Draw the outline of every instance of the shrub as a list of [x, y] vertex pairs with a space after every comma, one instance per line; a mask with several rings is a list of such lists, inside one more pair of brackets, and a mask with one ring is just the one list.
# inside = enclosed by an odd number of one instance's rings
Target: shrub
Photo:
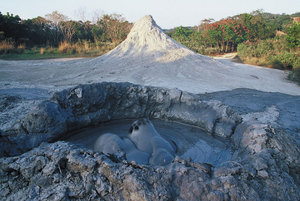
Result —
[[92, 45], [90, 41], [84, 40], [82, 41], [80, 41], [75, 44], [77, 54], [78, 53], [86, 53], [92, 49]]
[[300, 53], [298, 53], [296, 54], [295, 55], [296, 58], [293, 64], [293, 69], [300, 68]]
[[288, 27], [288, 34], [286, 38], [287, 43], [288, 47], [294, 49], [292, 48], [296, 48], [300, 46], [300, 23], [296, 23], [298, 22], [294, 23], [289, 29]]
[[276, 58], [272, 58], [274, 59], [270, 61], [270, 64], [272, 68], [279, 69], [283, 70], [284, 68], [284, 66], [282, 62]]
[[4, 40], [0, 42], [0, 54], [12, 53], [15, 52], [15, 45], [13, 41], [5, 40]]
[[45, 52], [45, 48], [40, 48], [40, 53], [42, 56]]
[[58, 49], [60, 53], [75, 53], [76, 51], [76, 47], [70, 43], [66, 41], [64, 41], [60, 43]]
[[5, 36], [4, 31], [0, 31], [0, 40], [4, 40], [5, 38]]
[[290, 73], [288, 78], [291, 80], [297, 82], [300, 86], [300, 67], [296, 67], [296, 69], [295, 67], [291, 73]]
[[271, 62], [278, 61], [281, 63], [282, 63], [283, 68], [286, 69], [292, 69], [294, 65], [295, 61], [296, 63], [297, 58], [295, 53], [284, 52], [284, 53], [276, 55], [277, 56], [272, 56], [271, 58]]
[[281, 36], [283, 37], [278, 37], [274, 39], [273, 40], [273, 45], [274, 49], [277, 53], [289, 51], [289, 49], [287, 45], [286, 38], [286, 36]]
[[88, 41], [84, 40], [83, 45], [84, 43], [84, 48], [86, 51], [90, 50], [90, 45]]
[[25, 44], [21, 44], [19, 45], [18, 45], [17, 49], [17, 53], [21, 53], [19, 54], [23, 53], [26, 48]]
[[248, 41], [243, 43], [242, 43], [238, 45], [237, 50], [238, 55], [242, 60], [248, 57], [257, 57], [258, 53], [257, 52], [257, 43], [253, 43]]
[[240, 58], [242, 58], [247, 57], [248, 51], [247, 46], [243, 43], [242, 43], [238, 45], [237, 49], [237, 53]]
[[274, 48], [271, 40], [266, 40], [264, 41], [263, 41], [257, 44], [255, 54], [256, 57], [267, 57], [273, 52]]
[[50, 53], [55, 53], [55, 51], [56, 49], [51, 46], [47, 48], [47, 51]]
[[204, 52], [204, 54], [209, 55], [215, 55], [219, 53], [220, 53], [220, 48], [216, 47], [212, 47], [214, 48], [206, 48]]
[[297, 68], [293, 71], [294, 73], [294, 79], [300, 83], [300, 67], [298, 68]]
[[280, 69], [286, 69], [291, 70], [295, 67], [300, 65], [299, 57], [299, 53], [294, 50], [288, 48], [284, 37], [280, 38], [268, 39], [267, 40], [255, 42], [255, 43], [248, 41], [238, 45], [238, 56], [243, 62], [258, 65], [265, 66], [267, 65], [273, 68]]

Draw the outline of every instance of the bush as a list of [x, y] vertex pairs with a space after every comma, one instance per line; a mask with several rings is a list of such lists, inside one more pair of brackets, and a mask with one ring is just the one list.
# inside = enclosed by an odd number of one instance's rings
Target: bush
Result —
[[267, 57], [273, 52], [274, 48], [271, 40], [264, 40], [266, 41], [261, 41], [261, 42], [257, 44], [255, 51], [255, 57]]
[[295, 69], [300, 68], [300, 56], [297, 56], [297, 59], [294, 61], [293, 65], [293, 69]]
[[249, 52], [248, 47], [246, 44], [242, 43], [238, 45], [237, 49], [237, 53], [240, 58], [243, 58], [248, 57]]
[[298, 68], [297, 68], [292, 72], [294, 72], [294, 76], [295, 80], [297, 80], [300, 84], [300, 67]]
[[70, 43], [66, 41], [64, 41], [60, 43], [58, 49], [60, 53], [76, 53], [76, 47]]
[[43, 55], [44, 55], [45, 51], [45, 48], [40, 48], [40, 54]]
[[15, 45], [13, 41], [5, 40], [4, 40], [0, 42], [0, 54], [12, 53], [16, 52], [15, 47]]
[[283, 37], [278, 37], [273, 39], [272, 42], [273, 40], [272, 44], [273, 43], [274, 50], [279, 53], [282, 52], [289, 52], [290, 49], [288, 48], [286, 40], [286, 36], [281, 36]]
[[47, 52], [51, 54], [55, 53], [57, 49], [52, 47], [52, 46], [48, 47], [47, 48]]
[[298, 68], [294, 68], [292, 72], [290, 73], [289, 78], [291, 80], [297, 82], [300, 86], [300, 67], [296, 67]]
[[209, 55], [216, 55], [220, 53], [221, 52], [220, 48], [216, 47], [212, 47], [214, 48], [206, 48], [204, 54]]
[[272, 56], [271, 59], [271, 64], [273, 63], [278, 64], [279, 61], [281, 63], [283, 68], [286, 69], [291, 69], [289, 70], [293, 69], [293, 67], [296, 63], [297, 62], [297, 58], [295, 53], [284, 52], [284, 53], [276, 55], [277, 56]]
[[286, 69], [291, 70], [295, 67], [300, 65], [299, 54], [295, 50], [291, 50], [288, 48], [284, 37], [280, 38], [268, 39], [267, 40], [255, 42], [255, 43], [248, 41], [238, 45], [238, 56], [243, 62], [258, 65], [265, 66], [267, 65], [273, 68], [280, 69]]
[[24, 52], [26, 48], [25, 44], [22, 44], [18, 45], [17, 49], [17, 53], [21, 53], [20, 54], [24, 53]]
[[288, 29], [288, 34], [286, 38], [287, 43], [288, 47], [294, 49], [292, 48], [296, 48], [300, 46], [300, 24], [296, 22], [297, 23], [295, 23], [289, 28]]
[[77, 54], [78, 53], [85, 53], [89, 52], [92, 48], [93, 44], [89, 41], [85, 40], [81, 41], [80, 41], [75, 44]]
[[276, 58], [274, 58], [274, 59], [270, 61], [270, 64], [272, 68], [283, 70], [284, 68], [284, 66], [282, 62]]

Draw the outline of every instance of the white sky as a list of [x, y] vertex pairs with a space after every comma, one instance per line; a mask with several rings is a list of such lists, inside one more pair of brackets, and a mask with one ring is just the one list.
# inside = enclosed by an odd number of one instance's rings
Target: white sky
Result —
[[216, 20], [230, 16], [246, 12], [250, 12], [258, 9], [262, 9], [266, 12], [277, 13], [279, 14], [284, 13], [291, 14], [296, 12], [300, 12], [300, 0], [234, 0], [0, 0], [0, 11], [3, 13], [9, 12], [14, 14], [18, 14], [22, 19], [33, 18], [39, 16], [43, 16], [56, 10], [73, 19], [79, 19], [78, 10], [85, 10], [89, 19], [92, 19], [93, 13], [97, 12], [101, 14], [105, 13], [108, 14], [116, 13], [121, 14], [130, 22], [134, 22], [143, 16], [149, 14], [153, 16], [158, 25], [164, 28], [172, 28], [180, 25], [187, 26], [193, 26], [199, 24], [202, 19], [209, 18], [213, 18]]

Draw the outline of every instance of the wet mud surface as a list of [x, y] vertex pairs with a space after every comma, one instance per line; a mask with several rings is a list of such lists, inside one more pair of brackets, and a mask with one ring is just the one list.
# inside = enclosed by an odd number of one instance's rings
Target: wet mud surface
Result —
[[[230, 146], [230, 142], [220, 138], [214, 137], [207, 133], [202, 129], [197, 127], [175, 122], [170, 122], [158, 120], [151, 120], [154, 126], [160, 135], [170, 143], [175, 142], [177, 149], [175, 154], [181, 157], [181, 158], [186, 159], [190, 158], [193, 162], [208, 163], [217, 166], [222, 163], [226, 161], [230, 160], [232, 151]], [[128, 137], [128, 132], [130, 125], [134, 120], [119, 120], [115, 121], [109, 122], [94, 128], [86, 128], [80, 131], [73, 132], [71, 137], [62, 140], [73, 143], [90, 149], [94, 149], [94, 144], [98, 138], [102, 135], [106, 133], [111, 133], [116, 134], [121, 137]]]

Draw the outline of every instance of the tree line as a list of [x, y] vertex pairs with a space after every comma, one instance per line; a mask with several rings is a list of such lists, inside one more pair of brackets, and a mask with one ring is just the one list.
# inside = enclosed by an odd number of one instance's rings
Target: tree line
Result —
[[[28, 47], [35, 46], [58, 46], [61, 42], [76, 43], [82, 41], [88, 41], [92, 43], [105, 42], [113, 42], [118, 43], [124, 40], [129, 32], [132, 26], [122, 15], [114, 14], [106, 14], [96, 20], [96, 24], [89, 21], [80, 21], [70, 20], [67, 16], [55, 11], [43, 17], [39, 17], [23, 20], [17, 15], [0, 13], [0, 40], [9, 40], [13, 41], [17, 44], [24, 44]], [[265, 13], [260, 10], [250, 13], [246, 13], [230, 17], [217, 21], [210, 19], [205, 19], [201, 21], [200, 25], [192, 27], [178, 27], [166, 33], [179, 42], [196, 51], [202, 54], [224, 53], [236, 51], [238, 45], [246, 41], [253, 42], [264, 40], [275, 37], [277, 31], [288, 33], [293, 21], [292, 17], [299, 17], [300, 13], [296, 13], [292, 15], [288, 15], [284, 14], [280, 15]], [[290, 37], [290, 42], [295, 44], [295, 38]]]
[[66, 16], [56, 11], [55, 11], [43, 17], [38, 17], [30, 19], [22, 20], [18, 15], [14, 15], [9, 13], [3, 14], [0, 11], [0, 40], [6, 40], [13, 41], [16, 45], [23, 44], [27, 47], [38, 46], [58, 46], [61, 42], [76, 43], [82, 41], [88, 41], [93, 43], [102, 42], [119, 42], [125, 39], [131, 28], [132, 24], [125, 20], [122, 15], [114, 14], [106, 14], [99, 18], [96, 23], [92, 23], [89, 21], [79, 21], [71, 20]]
[[[70, 47], [70, 44], [76, 44], [81, 47], [87, 44], [95, 49], [107, 42], [113, 44], [111, 47], [105, 49], [105, 51], [110, 49], [125, 39], [132, 26], [122, 15], [114, 14], [106, 14], [101, 16], [93, 23], [89, 21], [80, 21], [70, 20], [67, 16], [55, 11], [43, 17], [39, 17], [23, 20], [17, 15], [0, 13], [0, 41], [9, 41], [13, 42], [15, 47], [19, 45], [23, 45], [27, 48], [36, 46], [43, 47], [57, 47], [61, 44], [66, 44], [61, 46], [62, 52], [64, 46]], [[277, 33], [285, 34], [287, 47], [293, 49], [299, 47], [299, 29], [297, 24], [293, 23], [293, 17], [299, 17], [300, 13], [296, 13], [292, 15], [280, 14], [282, 15], [266, 13], [260, 10], [249, 13], [241, 14], [216, 21], [212, 19], [203, 19], [199, 25], [192, 27], [179, 27], [166, 31], [167, 34], [179, 42], [193, 50], [201, 54], [211, 55], [237, 51], [240, 44], [255, 45], [260, 41], [275, 38]]]
[[[231, 52], [236, 51], [238, 45], [246, 41], [253, 43], [259, 41], [274, 38], [278, 32], [289, 33], [290, 31], [290, 27], [293, 26], [293, 17], [299, 17], [300, 13], [296, 13], [292, 15], [281, 14], [281, 15], [266, 13], [260, 10], [258, 10], [251, 13], [245, 13], [223, 19], [215, 22], [213, 19], [206, 19], [201, 21], [200, 25], [193, 27], [183, 27], [181, 26], [167, 32], [172, 37], [176, 40], [194, 50], [202, 54], [214, 54]], [[292, 37], [290, 43], [294, 43]]]

